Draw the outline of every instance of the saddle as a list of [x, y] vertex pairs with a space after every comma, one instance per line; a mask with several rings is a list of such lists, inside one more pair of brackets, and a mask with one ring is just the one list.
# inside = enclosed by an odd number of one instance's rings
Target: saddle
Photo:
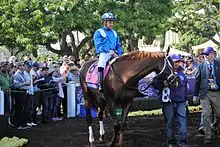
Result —
[[[86, 75], [86, 82], [88, 87], [98, 89], [98, 83], [99, 85], [98, 78], [98, 61], [97, 61], [93, 63], [89, 68]], [[104, 80], [109, 70], [111, 65], [114, 61], [113, 62], [114, 58], [110, 63], [109, 61], [103, 72], [104, 74]]]

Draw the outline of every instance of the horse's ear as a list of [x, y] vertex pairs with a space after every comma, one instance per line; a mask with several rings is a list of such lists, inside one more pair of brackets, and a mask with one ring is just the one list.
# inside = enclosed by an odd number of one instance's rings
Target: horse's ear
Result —
[[166, 56], [168, 56], [170, 51], [170, 46], [168, 46], [168, 48], [166, 52]]

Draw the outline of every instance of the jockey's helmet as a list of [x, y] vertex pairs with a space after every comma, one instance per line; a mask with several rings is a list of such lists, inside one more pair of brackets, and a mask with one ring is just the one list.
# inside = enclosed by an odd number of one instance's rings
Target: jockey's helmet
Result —
[[111, 13], [112, 12], [106, 12], [108, 13], [104, 13], [102, 16], [102, 20], [104, 21], [105, 20], [112, 21], [116, 21], [116, 16]]

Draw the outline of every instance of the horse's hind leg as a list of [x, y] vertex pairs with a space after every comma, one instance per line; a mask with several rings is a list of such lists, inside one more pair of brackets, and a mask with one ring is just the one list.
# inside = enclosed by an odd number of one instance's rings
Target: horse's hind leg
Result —
[[93, 133], [92, 123], [92, 119], [90, 107], [90, 103], [89, 103], [88, 99], [85, 99], [84, 103], [85, 103], [86, 117], [86, 119], [89, 131], [89, 141], [91, 145], [92, 147], [94, 142], [95, 141]]
[[104, 135], [105, 133], [103, 121], [103, 113], [105, 109], [106, 105], [106, 104], [105, 100], [100, 100], [99, 108], [98, 117], [99, 117], [100, 131], [99, 130], [100, 136], [99, 141], [103, 142], [104, 140]]

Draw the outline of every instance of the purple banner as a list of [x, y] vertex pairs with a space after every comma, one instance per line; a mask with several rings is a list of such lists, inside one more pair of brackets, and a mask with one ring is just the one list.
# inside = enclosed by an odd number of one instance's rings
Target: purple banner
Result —
[[[144, 96], [145, 94], [145, 98], [159, 98], [159, 94], [158, 96], [159, 91], [155, 89], [151, 86], [147, 89], [146, 89], [150, 82], [148, 82], [152, 80], [152, 77], [148, 77], [150, 78], [145, 78], [139, 81], [139, 87], [138, 85], [139, 92], [143, 94]], [[187, 91], [187, 95], [192, 95], [194, 90], [195, 82], [195, 77], [188, 77], [188, 81], [187, 86], [188, 87]]]

